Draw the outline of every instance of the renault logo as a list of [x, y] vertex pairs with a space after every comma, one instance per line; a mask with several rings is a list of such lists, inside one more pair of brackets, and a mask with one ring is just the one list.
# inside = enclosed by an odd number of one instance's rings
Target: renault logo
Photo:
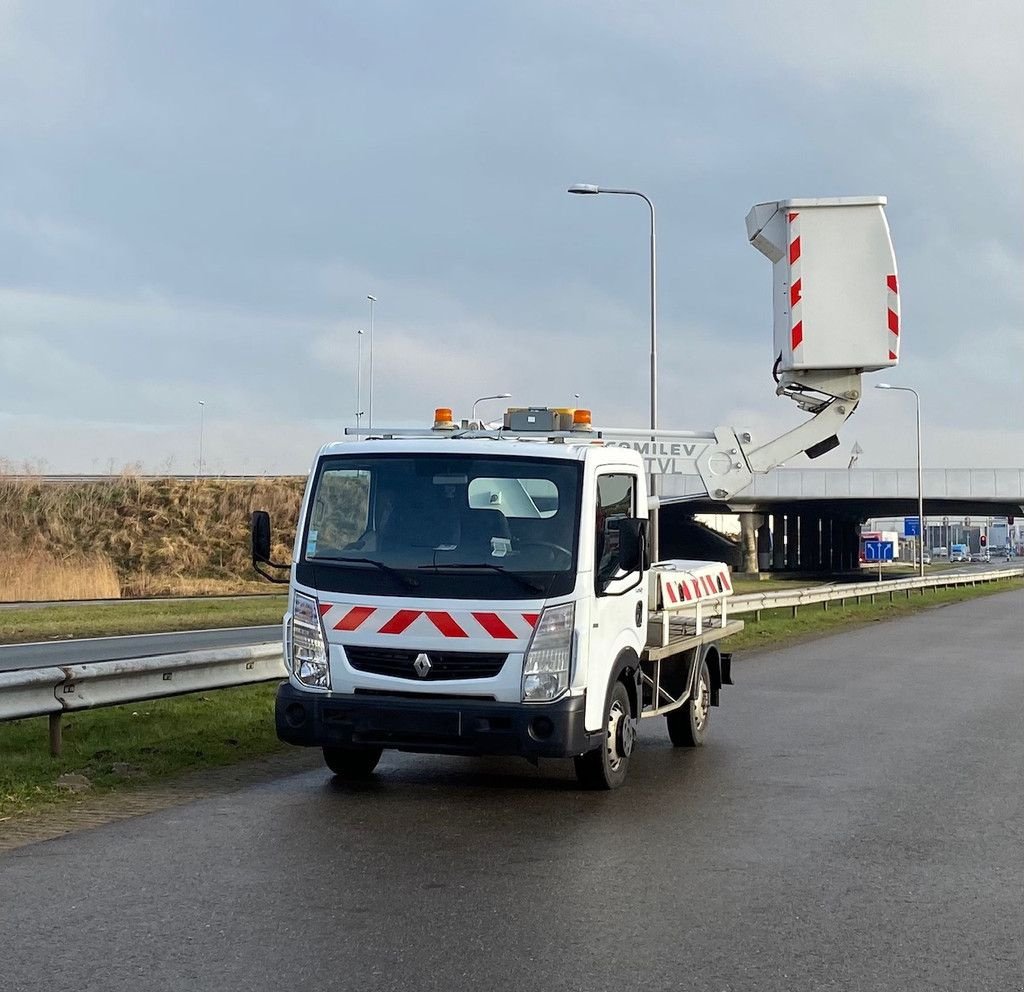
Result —
[[432, 664], [426, 653], [419, 653], [413, 664], [414, 669], [420, 678], [426, 678], [432, 668]]

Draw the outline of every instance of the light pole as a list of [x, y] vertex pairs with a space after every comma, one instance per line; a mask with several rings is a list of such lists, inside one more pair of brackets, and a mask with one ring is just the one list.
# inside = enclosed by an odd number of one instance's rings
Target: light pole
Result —
[[367, 295], [367, 299], [369, 303], [370, 326], [369, 333], [369, 357], [368, 380], [368, 429], [372, 433], [373, 423], [373, 393], [374, 389], [373, 366], [374, 315], [374, 305], [377, 301], [375, 296], [371, 295]]
[[924, 557], [924, 537], [926, 530], [923, 508], [922, 438], [920, 404], [920, 398], [918, 392], [910, 387], [895, 386], [879, 383], [874, 388], [909, 392], [914, 395], [916, 406], [917, 463], [918, 511], [919, 541], [919, 573], [923, 578], [925, 574]]
[[479, 403], [487, 400], [502, 399], [506, 399], [511, 397], [510, 393], [505, 392], [500, 394], [495, 394], [481, 397], [475, 400], [472, 407], [471, 418], [471, 423], [476, 421], [476, 408]]
[[202, 477], [203, 473], [203, 452], [204, 430], [205, 401], [199, 399], [200, 417], [199, 446], [198, 473], [198, 477]]
[[[576, 184], [568, 188], [568, 193], [593, 195], [598, 194], [610, 194], [640, 197], [648, 205], [650, 216], [650, 425], [652, 432], [652, 443], [656, 440], [654, 433], [657, 427], [657, 381], [656, 262], [656, 239], [655, 208], [649, 197], [640, 191], [624, 189], [608, 188], [590, 184]], [[652, 560], [657, 560], [659, 543], [658, 526], [658, 510], [656, 505], [650, 512], [651, 522], [651, 550]], [[649, 489], [651, 497], [656, 496], [656, 483], [653, 470], [649, 479]]]
[[362, 376], [361, 372], [362, 368], [362, 341], [364, 334], [364, 330], [360, 329], [357, 332], [357, 358], [356, 381], [357, 390], [355, 415], [357, 434], [357, 440], [361, 420], [362, 412], [361, 389]]

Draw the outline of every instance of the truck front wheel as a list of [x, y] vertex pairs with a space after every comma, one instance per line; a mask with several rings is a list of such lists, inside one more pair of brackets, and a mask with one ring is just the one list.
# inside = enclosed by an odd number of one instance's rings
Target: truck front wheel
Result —
[[382, 747], [359, 747], [325, 746], [323, 752], [325, 763], [332, 772], [341, 779], [356, 780], [368, 778], [372, 774], [382, 755]]
[[666, 715], [667, 726], [670, 738], [675, 747], [699, 747], [705, 743], [710, 718], [711, 696], [710, 692], [711, 684], [709, 669], [706, 660], [701, 659], [695, 692], [689, 701]]
[[609, 694], [606, 717], [606, 738], [601, 746], [574, 759], [575, 769], [578, 781], [587, 789], [608, 790], [618, 788], [625, 780], [636, 736], [636, 719], [633, 714], [628, 691], [622, 681], [615, 681]]

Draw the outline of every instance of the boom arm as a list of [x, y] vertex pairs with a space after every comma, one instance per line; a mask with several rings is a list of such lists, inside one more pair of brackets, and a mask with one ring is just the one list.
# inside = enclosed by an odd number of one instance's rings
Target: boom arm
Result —
[[755, 473], [763, 474], [802, 453], [814, 458], [838, 445], [837, 431], [855, 410], [861, 395], [861, 374], [852, 370], [846, 374], [806, 373], [799, 384], [780, 384], [779, 395], [788, 395], [814, 416], [795, 428], [763, 444], [756, 444], [749, 433], [737, 433], [730, 427], [718, 427], [713, 432], [661, 431], [612, 429], [600, 433], [606, 442], [636, 449], [644, 456], [649, 471], [656, 474], [698, 475], [705, 490], [684, 496], [663, 498], [658, 502], [665, 504], [709, 495], [716, 500], [726, 501], [750, 485]]
[[755, 205], [746, 218], [748, 241], [772, 262], [776, 393], [791, 399], [812, 418], [765, 444], [755, 444], [750, 435], [719, 426], [713, 433], [629, 431], [602, 432], [612, 442], [640, 449], [652, 474], [698, 474], [708, 496], [726, 501], [750, 485], [754, 473], [765, 473], [803, 452], [813, 459], [838, 445], [838, 429], [853, 413], [862, 396], [861, 374], [897, 365], [900, 339], [900, 309], [895, 258], [885, 215], [883, 197], [848, 197], [828, 199], [793, 199]]

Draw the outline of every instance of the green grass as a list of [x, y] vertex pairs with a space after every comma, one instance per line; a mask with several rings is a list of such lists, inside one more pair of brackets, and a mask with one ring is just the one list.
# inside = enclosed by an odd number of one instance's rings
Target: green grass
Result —
[[728, 650], [739, 652], [779, 646], [814, 636], [819, 636], [870, 623], [894, 619], [923, 609], [965, 601], [991, 594], [1024, 589], [1024, 580], [1013, 579], [977, 585], [973, 587], [945, 588], [924, 591], [912, 590], [909, 600], [904, 593], [896, 593], [891, 603], [887, 594], [878, 594], [875, 604], [869, 602], [870, 587], [866, 587], [864, 600], [859, 604], [850, 599], [844, 607], [837, 602], [802, 606], [794, 618], [789, 607], [763, 612], [759, 622], [751, 612], [736, 615], [746, 623], [744, 631], [727, 640]]
[[[56, 760], [48, 755], [46, 717], [0, 724], [0, 821], [17, 814], [75, 801], [75, 797], [56, 790], [56, 777], [65, 772], [83, 773], [93, 783], [89, 795], [161, 781], [184, 773], [227, 764], [281, 750], [274, 731], [273, 708], [274, 684], [262, 684], [75, 713], [64, 717], [64, 755]], [[1024, 580], [1016, 579], [969, 588], [928, 591], [889, 603], [887, 594], [872, 603], [801, 607], [795, 619], [787, 609], [764, 612], [761, 622], [744, 613], [745, 630], [727, 641], [730, 650], [740, 652], [770, 648], [867, 624], [896, 618], [915, 611], [1001, 592], [1024, 590]], [[128, 774], [114, 772], [115, 763], [128, 764]]]
[[[72, 795], [57, 790], [56, 781], [63, 772], [84, 774], [93, 784], [87, 795], [134, 787], [196, 769], [220, 766], [283, 749], [274, 732], [273, 702], [276, 683], [240, 687], [69, 714], [63, 718], [63, 756], [58, 758], [49, 757], [47, 718], [36, 718], [0, 724], [0, 818], [74, 800]], [[115, 763], [127, 764], [127, 771], [114, 772]]]
[[0, 609], [0, 645], [76, 637], [95, 637], [228, 627], [261, 625], [279, 623], [285, 611], [286, 595], [243, 599], [223, 599], [181, 602], [162, 601], [86, 606], [60, 606], [23, 609]]

